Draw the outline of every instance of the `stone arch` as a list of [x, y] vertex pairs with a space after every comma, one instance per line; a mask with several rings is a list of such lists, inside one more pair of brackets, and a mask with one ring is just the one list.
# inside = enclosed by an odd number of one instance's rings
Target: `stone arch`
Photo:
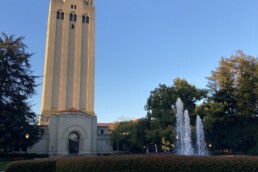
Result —
[[70, 126], [64, 131], [62, 135], [62, 139], [65, 140], [65, 147], [66, 151], [69, 151], [69, 137], [71, 133], [76, 133], [78, 134], [80, 139], [79, 142], [79, 150], [83, 150], [85, 149], [84, 147], [84, 143], [85, 141], [88, 137], [87, 133], [85, 129], [79, 126], [77, 126], [73, 125], [75, 126]]
[[86, 23], [89, 24], [89, 18], [90, 18], [88, 14], [86, 13], [82, 15], [82, 23]]
[[56, 18], [59, 19], [63, 20], [64, 18], [64, 13], [62, 9], [59, 9], [56, 14]]
[[70, 133], [73, 132], [73, 131], [78, 133], [81, 139], [85, 139], [84, 140], [88, 138], [87, 133], [85, 129], [79, 126], [73, 125], [74, 126], [70, 126], [63, 132], [62, 137], [63, 139], [67, 139]]
[[69, 20], [72, 22], [76, 22], [77, 20], [77, 15], [73, 10], [71, 13], [70, 11]]

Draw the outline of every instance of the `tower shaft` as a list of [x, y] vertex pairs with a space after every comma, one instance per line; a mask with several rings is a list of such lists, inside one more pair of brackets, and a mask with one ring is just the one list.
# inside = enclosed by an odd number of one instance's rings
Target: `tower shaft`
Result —
[[46, 116], [70, 109], [70, 108], [74, 108], [84, 112], [90, 115], [94, 115], [94, 85], [95, 45], [95, 13], [94, 0], [51, 0], [50, 4], [48, 22], [46, 46], [44, 74], [42, 94], [41, 116]]

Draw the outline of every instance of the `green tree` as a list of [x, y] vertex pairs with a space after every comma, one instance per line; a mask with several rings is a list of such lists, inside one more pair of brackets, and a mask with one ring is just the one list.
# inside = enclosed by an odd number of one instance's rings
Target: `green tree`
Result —
[[258, 88], [258, 77], [257, 73], [258, 67], [258, 63], [257, 58], [246, 55], [240, 50], [229, 58], [222, 57], [219, 63], [219, 67], [214, 71], [212, 71], [211, 76], [208, 78], [209, 82], [208, 84], [210, 95], [207, 102], [205, 102], [196, 109], [196, 113], [200, 114], [205, 120], [206, 138], [213, 146], [214, 152], [223, 153], [251, 153], [251, 150], [255, 151], [254, 147], [258, 145], [257, 138], [257, 130], [253, 130], [253, 121], [257, 121], [258, 109], [258, 96], [257, 92]]
[[111, 136], [113, 140], [115, 150], [124, 151], [139, 152], [144, 151], [144, 146], [147, 145], [146, 135], [145, 132], [148, 127], [149, 123], [147, 122], [149, 121], [144, 118], [140, 119], [139, 119], [131, 121], [118, 122]]
[[[34, 112], [32, 112], [30, 103], [29, 102], [29, 98], [35, 94], [35, 89], [36, 85], [35, 80], [37, 77], [32, 74], [31, 66], [29, 60], [33, 54], [26, 52], [26, 45], [22, 42], [24, 38], [22, 37], [16, 38], [12, 35], [13, 36], [8, 36], [2, 32], [0, 39], [0, 107], [0, 147], [6, 152], [12, 151], [16, 148], [32, 145], [35, 141], [39, 139], [39, 130], [36, 124], [36, 116]], [[25, 141], [25, 136], [26, 132], [30, 134], [29, 142]]]
[[115, 146], [119, 148], [119, 150], [126, 150], [135, 152], [138, 151], [146, 151], [147, 147], [151, 151], [155, 151], [155, 144], [159, 150], [169, 150], [173, 149], [176, 141], [175, 134], [175, 110], [172, 105], [174, 105], [178, 97], [182, 99], [186, 108], [188, 108], [189, 112], [192, 113], [192, 117], [196, 116], [194, 114], [197, 102], [207, 97], [207, 91], [204, 89], [198, 89], [193, 85], [189, 84], [185, 79], [176, 78], [172, 86], [161, 85], [153, 91], [151, 92], [146, 104], [145, 108], [147, 111], [147, 117], [134, 121], [130, 121], [118, 123], [115, 129], [112, 133], [112, 137], [114, 141]]
[[174, 81], [172, 86], [161, 85], [153, 91], [151, 93], [147, 101], [147, 105], [144, 107], [147, 111], [147, 117], [150, 121], [150, 127], [146, 131], [146, 136], [150, 143], [156, 144], [165, 149], [168, 149], [168, 144], [172, 149], [171, 145], [175, 144], [175, 116], [176, 112], [174, 108], [174, 104], [179, 96], [184, 103], [184, 107], [188, 110], [190, 114], [192, 119], [192, 123], [194, 124], [196, 115], [195, 113], [196, 103], [206, 98], [207, 94], [207, 90], [203, 89], [198, 89], [193, 85], [189, 84], [185, 79], [176, 78]]
[[179, 98], [180, 97], [184, 104], [184, 107], [189, 111], [190, 115], [195, 116], [195, 113], [196, 103], [206, 98], [207, 96], [207, 90], [203, 89], [199, 89], [197, 88], [193, 85], [189, 84], [186, 80], [178, 78], [177, 77], [174, 81], [172, 86], [161, 85], [153, 91], [151, 91], [151, 93], [147, 101], [147, 106], [146, 104], [145, 108], [147, 111], [147, 117], [150, 119], [158, 119], [161, 123], [161, 127], [165, 128], [169, 125], [174, 125], [175, 121], [175, 111], [173, 108], [175, 103], [178, 97]]
[[238, 50], [235, 55], [233, 55], [229, 58], [222, 57], [218, 68], [214, 71], [212, 71], [212, 75], [208, 78], [209, 81], [208, 86], [210, 90], [211, 100], [217, 103], [222, 103], [224, 107], [224, 115], [241, 115], [248, 116], [258, 115], [257, 105], [258, 103], [258, 70], [258, 59], [251, 56], [245, 55], [242, 51]]

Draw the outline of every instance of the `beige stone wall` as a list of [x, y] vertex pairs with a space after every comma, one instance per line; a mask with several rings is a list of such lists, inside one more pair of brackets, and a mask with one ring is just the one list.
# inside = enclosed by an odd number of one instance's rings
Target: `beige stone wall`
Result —
[[113, 153], [113, 142], [110, 136], [110, 134], [108, 130], [108, 127], [98, 127], [97, 130], [97, 152], [100, 153]]
[[43, 134], [40, 140], [31, 147], [29, 147], [27, 151], [28, 151], [28, 153], [46, 154], [50, 153], [49, 152], [49, 130], [48, 126], [40, 126], [40, 129], [43, 130]]
[[[95, 58], [95, 12], [94, 1], [90, 0], [89, 1], [83, 0], [51, 0], [49, 12], [45, 58], [44, 78], [43, 83], [42, 97], [41, 114], [46, 116], [69, 109], [73, 107], [93, 116], [94, 114], [94, 92]], [[64, 19], [57, 19], [57, 11], [64, 12]], [[89, 23], [82, 23], [82, 15], [89, 16]], [[78, 20], [74, 21], [70, 21], [70, 13], [76, 14]]]
[[79, 154], [96, 154], [96, 144], [97, 144], [95, 136], [97, 131], [96, 128], [96, 117], [94, 116], [86, 116], [85, 114], [81, 113], [62, 113], [60, 114], [51, 116], [49, 122], [49, 154], [52, 155], [65, 155], [69, 154], [68, 145], [68, 138], [71, 133], [74, 132], [78, 133], [80, 137], [79, 148]]

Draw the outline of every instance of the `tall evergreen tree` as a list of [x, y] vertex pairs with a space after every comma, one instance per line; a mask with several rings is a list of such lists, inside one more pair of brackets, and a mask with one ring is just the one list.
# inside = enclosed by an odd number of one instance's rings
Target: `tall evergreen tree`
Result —
[[258, 144], [257, 137], [257, 130], [254, 130], [254, 121], [258, 121], [258, 96], [257, 92], [258, 88], [258, 59], [243, 53], [243, 52], [239, 50], [229, 58], [222, 58], [217, 69], [211, 73], [211, 77], [208, 77], [209, 82], [208, 86], [210, 89], [210, 96], [207, 102], [204, 103], [196, 109], [199, 111], [197, 112], [207, 116], [205, 122], [207, 138], [213, 145], [213, 149], [219, 152], [229, 151], [227, 153], [251, 153], [257, 152], [256, 148]]
[[[14, 35], [8, 36], [6, 34], [2, 33], [0, 37], [0, 147], [6, 152], [12, 151], [14, 148], [18, 148], [31, 145], [37, 140], [39, 139], [39, 129], [36, 125], [36, 114], [31, 110], [31, 106], [29, 102], [29, 98], [35, 94], [35, 90], [36, 84], [35, 79], [38, 77], [33, 75], [33, 71], [31, 70], [30, 59], [32, 55], [26, 51], [26, 46], [23, 42], [24, 38], [22, 37], [15, 38]], [[27, 142], [25, 139], [25, 135], [27, 133], [31, 136]]]
[[222, 58], [219, 64], [219, 67], [214, 71], [212, 71], [212, 75], [208, 78], [209, 82], [208, 86], [211, 92], [211, 98], [214, 102], [223, 104], [224, 108], [224, 115], [241, 115], [248, 116], [258, 115], [258, 90], [258, 59], [251, 56], [246, 55], [240, 50], [234, 55], [229, 58]]

